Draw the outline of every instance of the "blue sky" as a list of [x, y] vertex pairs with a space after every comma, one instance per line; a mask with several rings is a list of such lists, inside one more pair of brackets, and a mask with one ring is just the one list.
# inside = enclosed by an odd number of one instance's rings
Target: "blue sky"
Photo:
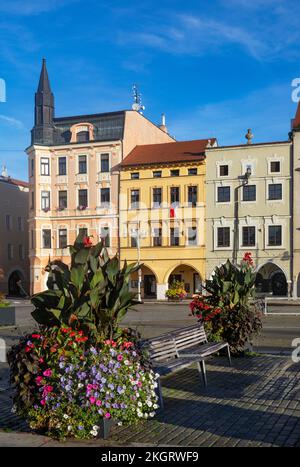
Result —
[[130, 108], [132, 101], [131, 88], [133, 83], [138, 83], [146, 109], [144, 115], [158, 124], [162, 111], [166, 113], [168, 130], [179, 140], [216, 136], [220, 144], [238, 144], [243, 142], [247, 128], [252, 128], [256, 142], [286, 139], [297, 106], [291, 99], [291, 81], [300, 76], [300, 28], [295, 3], [288, 0], [215, 0], [210, 1], [154, 0], [133, 1], [71, 0], [0, 0], [0, 77], [6, 81], [8, 99], [0, 104], [0, 164], [6, 163], [10, 174], [16, 178], [27, 179], [27, 160], [23, 150], [30, 144], [30, 130], [33, 124], [33, 102], [42, 60], [45, 56], [55, 99], [57, 116], [103, 112]]

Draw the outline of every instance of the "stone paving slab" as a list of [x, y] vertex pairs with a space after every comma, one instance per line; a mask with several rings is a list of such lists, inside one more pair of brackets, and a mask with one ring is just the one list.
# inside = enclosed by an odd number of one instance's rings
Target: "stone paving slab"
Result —
[[229, 368], [225, 359], [216, 357], [207, 362], [208, 388], [204, 388], [196, 367], [191, 367], [162, 379], [165, 409], [154, 418], [129, 428], [118, 427], [113, 428], [111, 438], [107, 441], [100, 440], [80, 441], [72, 440], [65, 443], [59, 443], [46, 437], [30, 434], [25, 422], [11, 412], [10, 391], [7, 384], [7, 368], [0, 366], [0, 379], [3, 374], [2, 386], [4, 390], [0, 391], [0, 446], [9, 445], [19, 446], [23, 445], [42, 446], [130, 446], [134, 445], [159, 446], [192, 446], [300, 446], [300, 364], [295, 364], [288, 357], [260, 356], [233, 359], [233, 367]]

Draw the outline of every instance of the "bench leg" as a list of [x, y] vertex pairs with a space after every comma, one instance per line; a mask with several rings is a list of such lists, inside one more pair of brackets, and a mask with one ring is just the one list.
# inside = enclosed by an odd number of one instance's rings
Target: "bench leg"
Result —
[[202, 375], [205, 388], [206, 386], [207, 388], [207, 384], [206, 371], [205, 362], [204, 360], [200, 360], [198, 363], [198, 368], [200, 373], [201, 371]]
[[162, 410], [164, 409], [164, 405], [162, 391], [161, 381], [159, 377], [157, 381], [158, 385], [158, 393], [160, 409]]
[[231, 356], [230, 351], [229, 344], [227, 347], [227, 353], [229, 364], [229, 366], [232, 366]]

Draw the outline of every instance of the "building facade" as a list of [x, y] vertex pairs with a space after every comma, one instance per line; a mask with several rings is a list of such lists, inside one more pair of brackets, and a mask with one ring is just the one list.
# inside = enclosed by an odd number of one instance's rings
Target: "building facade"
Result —
[[45, 61], [43, 61], [38, 88], [35, 97], [35, 117], [31, 145], [27, 150], [29, 166], [29, 249], [31, 284], [31, 294], [45, 289], [47, 278], [44, 270], [49, 258], [59, 258], [66, 262], [70, 260], [67, 246], [73, 242], [81, 229], [97, 241], [101, 238], [105, 241], [111, 256], [119, 251], [119, 223], [118, 219], [119, 205], [119, 164], [136, 145], [154, 143], [174, 142], [173, 138], [138, 112], [132, 110], [98, 114], [58, 118], [54, 117], [54, 97], [51, 89]]
[[291, 209], [292, 181], [291, 172], [292, 156], [292, 141], [283, 141], [274, 143], [252, 144], [206, 149], [206, 157], [206, 278], [210, 277], [214, 269], [229, 259], [239, 264], [245, 252], [251, 252], [257, 273], [257, 290], [263, 294], [286, 295], [292, 293], [293, 272], [291, 267], [292, 255], [292, 216]]
[[[205, 150], [207, 146], [216, 144], [215, 140], [198, 140], [167, 144], [138, 146], [121, 162], [120, 181], [120, 253], [121, 261], [135, 262], [139, 260], [142, 264], [141, 298], [155, 298], [163, 300], [169, 284], [175, 280], [184, 282], [186, 291], [191, 295], [201, 290], [201, 284], [205, 276]], [[137, 274], [132, 277], [131, 286], [133, 290], [137, 291], [138, 279]]]
[[29, 272], [28, 249], [28, 198], [29, 190], [28, 183], [18, 180], [9, 177], [4, 169], [0, 178], [0, 240], [0, 292], [10, 296], [21, 296], [29, 292]]
[[293, 193], [291, 199], [291, 205], [293, 220], [292, 246], [293, 252], [292, 262], [293, 280], [294, 285], [293, 290], [293, 298], [300, 297], [300, 104], [299, 102], [295, 117], [292, 123], [292, 129], [290, 135], [292, 142], [292, 163], [291, 172], [293, 180]]

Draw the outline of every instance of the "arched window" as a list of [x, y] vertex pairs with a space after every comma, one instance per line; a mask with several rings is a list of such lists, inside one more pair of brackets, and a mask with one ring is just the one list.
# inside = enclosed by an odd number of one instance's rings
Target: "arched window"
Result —
[[76, 134], [76, 138], [77, 142], [88, 142], [89, 140], [89, 131], [80, 131]]

